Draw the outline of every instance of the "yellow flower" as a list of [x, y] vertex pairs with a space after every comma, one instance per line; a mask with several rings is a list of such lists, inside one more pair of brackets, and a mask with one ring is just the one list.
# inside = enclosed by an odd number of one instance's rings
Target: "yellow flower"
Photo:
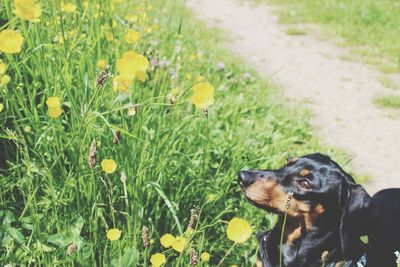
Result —
[[98, 68], [104, 70], [107, 66], [107, 62], [104, 60], [102, 59], [98, 61], [97, 64]]
[[152, 266], [157, 267], [161, 266], [166, 263], [166, 259], [164, 255], [165, 254], [160, 253], [156, 253], [151, 256], [150, 261], [152, 265]]
[[60, 117], [63, 111], [61, 107], [61, 99], [58, 97], [56, 97], [52, 96], [54, 97], [49, 97], [46, 101], [46, 103], [48, 107], [48, 112], [50, 117], [52, 118], [56, 118]]
[[136, 108], [135, 107], [132, 107], [128, 108], [128, 113], [127, 111], [128, 115], [128, 116], [132, 116], [136, 115]]
[[3, 110], [4, 106], [1, 102], [0, 105], [0, 112]]
[[113, 33], [109, 31], [106, 31], [104, 34], [107, 41], [113, 41], [114, 37], [113, 39]]
[[216, 195], [214, 194], [210, 194], [207, 196], [207, 200], [211, 202], [215, 200], [216, 199]]
[[145, 82], [147, 78], [147, 77], [146, 73], [142, 71], [138, 71], [137, 73], [136, 71], [136, 76], [138, 79], [139, 80], [142, 82]]
[[60, 107], [61, 105], [61, 99], [58, 97], [56, 97], [52, 96], [54, 97], [49, 97], [46, 101], [47, 106], [49, 107], [47, 108], [53, 108]]
[[237, 243], [243, 243], [247, 241], [250, 237], [252, 233], [252, 229], [250, 225], [246, 220], [239, 218], [233, 218], [228, 224], [227, 230], [227, 234], [228, 238], [229, 239]]
[[128, 92], [130, 88], [131, 82], [132, 84], [133, 77], [118, 75], [119, 76], [115, 76], [113, 80], [113, 88], [115, 92]]
[[0, 80], [0, 84], [2, 85], [6, 85], [11, 81], [11, 77], [9, 75], [5, 75], [1, 77]]
[[147, 58], [142, 55], [138, 54], [133, 51], [128, 51], [123, 54], [123, 57], [118, 59], [116, 63], [116, 67], [118, 71], [119, 71], [121, 75], [130, 77], [134, 78], [138, 71], [140, 71], [144, 72], [148, 69], [149, 65], [149, 62]]
[[50, 117], [53, 118], [57, 118], [61, 116], [63, 111], [61, 108], [62, 107], [57, 107], [53, 108], [49, 108], [48, 111]]
[[107, 238], [111, 241], [115, 241], [119, 239], [121, 235], [121, 230], [114, 228], [113, 229], [109, 229], [107, 232]]
[[206, 108], [214, 103], [214, 88], [209, 82], [203, 81], [205, 82], [200, 82], [194, 85], [193, 88], [193, 94], [191, 98], [191, 102], [198, 108]]
[[68, 13], [76, 12], [75, 11], [76, 9], [76, 5], [75, 5], [71, 3], [61, 3], [61, 11]]
[[176, 237], [174, 243], [173, 241], [172, 248], [176, 251], [182, 253], [184, 249], [187, 243], [187, 239], [184, 237]]
[[175, 237], [173, 235], [169, 234], [165, 234], [160, 238], [160, 242], [163, 247], [168, 248], [172, 246], [172, 245], [175, 241]]
[[0, 76], [5, 74], [6, 71], [8, 67], [0, 58]]
[[139, 39], [139, 32], [138, 32], [135, 30], [134, 29], [130, 29], [124, 37], [124, 38], [127, 42], [131, 44], [136, 43]]
[[55, 36], [54, 41], [59, 43], [60, 44], [64, 44], [65, 39], [64, 38], [61, 34], [59, 34]]
[[117, 165], [115, 161], [111, 159], [104, 159], [103, 161], [102, 159], [101, 165], [102, 169], [105, 173], [110, 174], [116, 171]]
[[35, 0], [14, 0], [15, 10], [13, 10], [13, 13], [20, 18], [24, 20], [26, 20], [34, 22], [39, 22], [40, 20], [39, 18], [41, 14], [41, 7], [39, 4], [35, 3]]
[[200, 75], [196, 77], [196, 81], [199, 82], [205, 82], [206, 81], [205, 77], [204, 77]]
[[125, 20], [126, 20], [131, 23], [135, 23], [138, 19], [138, 16], [137, 16], [133, 14], [125, 16]]
[[5, 53], [11, 53], [9, 54], [15, 53], [19, 53], [23, 44], [24, 39], [21, 33], [13, 30], [7, 29], [0, 32], [0, 51], [4, 52]]
[[204, 262], [209, 262], [210, 258], [210, 254], [206, 252], [203, 252], [201, 255], [201, 260]]

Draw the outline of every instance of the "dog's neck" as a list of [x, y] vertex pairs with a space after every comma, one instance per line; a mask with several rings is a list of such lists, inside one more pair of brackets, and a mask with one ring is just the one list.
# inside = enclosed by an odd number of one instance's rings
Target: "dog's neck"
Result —
[[[328, 253], [328, 257], [327, 261], [332, 262], [338, 262], [344, 259], [341, 249], [340, 232], [338, 222], [331, 218], [323, 217], [317, 219], [310, 223], [309, 218], [301, 217], [297, 218], [288, 216], [283, 233], [283, 242], [282, 253], [284, 266], [306, 266], [310, 267], [315, 266], [321, 266], [322, 264], [321, 256], [326, 250]], [[360, 240], [354, 240], [354, 251], [350, 252], [356, 257], [360, 254], [363, 247]], [[280, 217], [276, 226], [279, 233], [282, 231], [283, 217]], [[279, 241], [274, 248], [278, 251], [273, 252], [274, 254], [279, 253]]]

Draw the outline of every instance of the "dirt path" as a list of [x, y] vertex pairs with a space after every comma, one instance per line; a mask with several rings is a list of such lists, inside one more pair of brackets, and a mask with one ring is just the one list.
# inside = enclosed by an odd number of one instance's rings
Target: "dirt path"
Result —
[[228, 32], [232, 38], [227, 45], [234, 53], [243, 57], [250, 66], [258, 70], [261, 75], [268, 79], [272, 79], [283, 87], [284, 93], [290, 98], [303, 103], [313, 111], [314, 115], [311, 124], [316, 127], [318, 133], [326, 143], [345, 149], [354, 158], [351, 163], [357, 172], [372, 175], [373, 181], [365, 186], [371, 194], [383, 188], [390, 187], [400, 187], [400, 174], [398, 170], [400, 162], [400, 120], [387, 117], [382, 110], [375, 107], [371, 101], [375, 95], [390, 89], [386, 89], [376, 80], [381, 74], [365, 65], [355, 62], [341, 60], [340, 56], [349, 52], [345, 49], [338, 47], [331, 43], [308, 36], [290, 36], [285, 33], [286, 26], [280, 25], [272, 7], [264, 5], [256, 6], [234, 0], [187, 0], [187, 4], [199, 18], [207, 22], [208, 26], [214, 26]]

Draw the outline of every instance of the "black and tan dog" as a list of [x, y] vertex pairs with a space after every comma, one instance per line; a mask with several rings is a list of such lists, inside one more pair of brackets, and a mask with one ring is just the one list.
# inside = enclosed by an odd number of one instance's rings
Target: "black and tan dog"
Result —
[[[287, 212], [287, 220], [284, 230], [282, 251], [284, 267], [307, 267], [322, 266], [324, 260], [324, 266], [386, 267], [397, 266], [394, 251], [400, 250], [400, 189], [388, 189], [378, 192], [372, 199], [361, 185], [355, 183], [354, 179], [348, 174], [335, 162], [327, 156], [320, 154], [312, 154], [299, 158], [289, 159], [285, 166], [277, 170], [244, 170], [239, 173], [239, 183], [247, 199], [256, 206], [279, 215], [278, 221], [275, 227], [268, 232], [259, 235], [260, 249], [260, 257], [259, 266], [270, 267], [279, 266], [280, 242], [284, 213]], [[364, 244], [359, 238], [364, 235], [368, 235], [369, 244]]]

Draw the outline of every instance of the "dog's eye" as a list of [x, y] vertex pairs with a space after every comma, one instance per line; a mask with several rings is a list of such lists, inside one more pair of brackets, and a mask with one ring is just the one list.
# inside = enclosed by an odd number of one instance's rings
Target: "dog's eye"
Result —
[[300, 186], [305, 189], [311, 189], [312, 187], [308, 180], [304, 179], [302, 180], [300, 180], [299, 183]]

